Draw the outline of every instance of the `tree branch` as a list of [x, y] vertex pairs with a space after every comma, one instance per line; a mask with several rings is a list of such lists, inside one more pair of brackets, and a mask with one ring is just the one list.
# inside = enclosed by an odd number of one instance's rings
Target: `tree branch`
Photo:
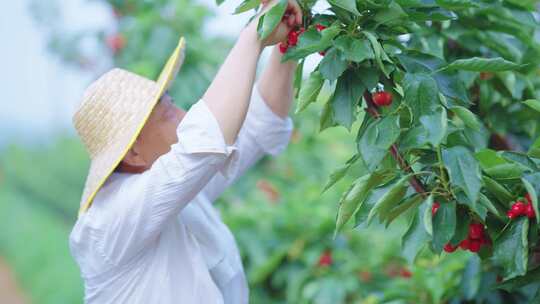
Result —
[[[390, 152], [393, 157], [398, 163], [401, 169], [408, 173], [414, 173], [410, 166], [400, 153], [396, 144], [393, 144], [390, 148]], [[379, 119], [381, 115], [380, 114], [377, 109], [377, 106], [373, 102], [371, 94], [367, 90], [364, 93], [364, 98], [367, 104], [367, 108], [366, 110], [370, 115], [376, 119]], [[427, 195], [425, 188], [419, 180], [414, 174], [409, 180], [410, 185], [414, 188], [415, 191], [424, 197]]]

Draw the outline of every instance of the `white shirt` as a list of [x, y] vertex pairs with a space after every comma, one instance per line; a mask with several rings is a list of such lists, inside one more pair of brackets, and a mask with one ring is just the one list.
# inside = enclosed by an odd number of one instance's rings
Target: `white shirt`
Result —
[[218, 123], [201, 98], [186, 114], [177, 129], [179, 142], [171, 146], [171, 151], [159, 157], [150, 169], [140, 174], [113, 173], [95, 197], [91, 208], [79, 217], [70, 235], [70, 250], [80, 268], [85, 287], [85, 303], [144, 304], [154, 303], [211, 304], [217, 303], [232, 304], [248, 303], [248, 287], [238, 250], [233, 236], [220, 217], [212, 202], [247, 169], [265, 154], [276, 155], [285, 149], [289, 141], [293, 125], [290, 117], [284, 119], [274, 114], [261, 98], [258, 88], [254, 86], [248, 113], [234, 145], [226, 145]]

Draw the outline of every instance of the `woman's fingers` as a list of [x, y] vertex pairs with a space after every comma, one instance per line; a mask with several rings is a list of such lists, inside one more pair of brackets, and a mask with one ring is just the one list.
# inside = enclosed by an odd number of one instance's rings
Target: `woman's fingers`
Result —
[[[289, 27], [293, 27], [296, 25], [302, 25], [302, 12], [301, 8], [296, 0], [288, 0], [287, 7], [282, 19]], [[260, 0], [263, 7], [263, 13], [270, 9], [270, 7], [277, 3], [280, 0]], [[289, 20], [290, 16], [292, 16], [293, 24]]]
[[263, 7], [267, 6], [272, 0], [261, 0], [261, 3]]
[[302, 11], [297, 1], [295, 0], [289, 0], [287, 10], [291, 11], [292, 15], [294, 16], [296, 20], [295, 20], [298, 25], [302, 24]]
[[287, 23], [288, 27], [292, 28], [293, 27], [294, 27], [296, 23], [296, 19], [295, 15], [291, 14], [292, 15], [289, 15], [287, 19]]
[[[287, 0], [287, 7], [279, 25], [272, 33], [264, 42], [265, 45], [272, 45], [281, 42], [287, 41], [289, 32], [294, 29], [298, 27], [297, 26], [302, 24], [302, 12], [297, 0]], [[261, 0], [262, 9], [259, 15], [263, 15], [281, 0]]]

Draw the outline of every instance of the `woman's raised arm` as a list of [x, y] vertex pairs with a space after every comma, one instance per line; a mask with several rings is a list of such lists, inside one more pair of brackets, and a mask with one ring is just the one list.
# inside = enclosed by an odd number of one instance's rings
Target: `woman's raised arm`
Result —
[[[251, 92], [255, 79], [257, 63], [261, 53], [262, 49], [266, 46], [275, 44], [286, 39], [288, 33], [291, 28], [287, 22], [281, 22], [271, 35], [263, 41], [260, 40], [257, 33], [257, 24], [260, 15], [265, 12], [278, 3], [278, 0], [274, 0], [264, 4], [260, 14], [251, 21], [243, 30], [239, 38], [227, 57], [210, 86], [202, 98], [216, 118], [225, 138], [226, 144], [233, 144], [243, 123], [248, 109]], [[296, 17], [296, 22], [300, 24], [301, 18], [301, 10], [296, 1], [297, 0], [289, 0], [288, 6], [287, 10]]]

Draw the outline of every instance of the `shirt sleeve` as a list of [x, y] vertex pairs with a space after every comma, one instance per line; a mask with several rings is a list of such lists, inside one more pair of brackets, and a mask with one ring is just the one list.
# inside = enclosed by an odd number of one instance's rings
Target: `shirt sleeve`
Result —
[[226, 188], [232, 184], [248, 169], [266, 154], [277, 155], [284, 151], [289, 143], [293, 128], [293, 123], [290, 117], [283, 118], [274, 113], [264, 101], [256, 84], [253, 88], [250, 104], [246, 118], [237, 138], [235, 145], [237, 146], [237, 153], [229, 168], [228, 174], [216, 174], [202, 191], [213, 202]]
[[226, 176], [237, 149], [236, 145], [227, 145], [217, 121], [202, 99], [191, 107], [177, 128], [178, 142], [171, 146], [171, 150], [157, 159], [151, 168], [143, 173], [131, 175], [123, 183], [114, 198], [107, 217], [106, 224], [100, 246], [103, 253], [109, 260], [116, 264], [135, 254], [151, 242], [157, 239], [164, 226], [178, 214], [201, 190], [218, 171]]

